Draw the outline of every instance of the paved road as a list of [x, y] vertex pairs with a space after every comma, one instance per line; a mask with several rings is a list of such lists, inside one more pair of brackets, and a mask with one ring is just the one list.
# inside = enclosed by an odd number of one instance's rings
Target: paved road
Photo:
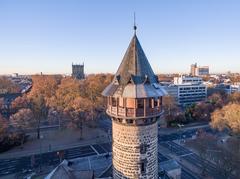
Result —
[[[30, 156], [26, 157], [15, 158], [9, 159], [0, 159], [0, 178], [6, 175], [21, 172], [25, 172], [25, 170], [28, 170], [32, 168], [32, 164], [35, 163], [34, 168], [40, 168], [40, 164], [42, 166], [52, 166], [56, 165], [60, 163], [60, 158], [56, 151], [55, 152], [51, 152], [45, 153], [41, 155], [39, 154], [34, 156], [34, 158]], [[88, 156], [95, 155], [103, 153], [111, 152], [111, 144], [109, 143], [101, 143], [103, 144], [90, 145], [78, 147], [71, 148], [64, 151], [64, 157], [62, 157], [66, 159], [70, 159]]]
[[194, 153], [190, 150], [176, 143], [171, 141], [166, 141], [168, 142], [162, 142], [158, 145], [160, 145], [168, 149], [177, 156], [181, 157], [182, 159], [187, 161], [187, 162], [191, 163], [191, 165], [195, 166], [200, 169], [203, 170], [205, 166], [206, 169], [206, 172], [211, 176], [214, 178], [219, 179], [225, 179], [219, 173], [219, 172], [215, 164], [209, 161], [205, 160], [204, 160], [196, 154]]
[[188, 149], [186, 149], [186, 148], [179, 145], [174, 142], [170, 141], [166, 141], [168, 142], [160, 142], [159, 145], [164, 147], [168, 149], [173, 153], [178, 156], [180, 156], [187, 155], [193, 153]]
[[[191, 138], [196, 135], [196, 134], [199, 129], [194, 128], [196, 129], [182, 129], [182, 131], [180, 131], [166, 135], [160, 135], [159, 133], [159, 141], [161, 142], [166, 141], [170, 141], [184, 139]], [[201, 128], [201, 129], [208, 133], [215, 134], [217, 134], [217, 131], [212, 129], [209, 127], [205, 127]]]
[[[40, 168], [40, 166], [53, 166], [59, 164], [60, 158], [56, 151], [52, 152], [45, 153], [41, 155], [36, 155], [33, 157], [27, 156], [29, 157], [23, 157], [8, 159], [0, 159], [0, 178], [6, 175], [21, 172], [24, 170], [33, 168], [32, 166], [35, 162], [34, 168]], [[191, 154], [189, 150], [172, 142], [172, 140], [183, 138], [190, 138], [196, 134], [197, 129], [189, 129], [189, 130], [178, 132], [168, 135], [159, 135], [159, 144], [167, 148], [171, 148], [171, 151], [177, 155], [180, 156]], [[102, 154], [107, 152], [111, 152], [111, 143], [104, 143], [100, 144], [97, 144], [71, 148], [64, 151], [64, 157], [62, 158], [70, 159], [100, 154]], [[187, 168], [183, 168], [182, 173], [182, 179], [196, 179]], [[111, 130], [111, 121], [107, 120], [102, 120], [99, 125], [103, 127], [107, 132]], [[169, 159], [160, 153], [158, 157], [159, 162], [168, 160]], [[195, 164], [200, 162], [195, 162], [197, 156], [193, 155], [194, 159], [186, 156], [186, 160], [191, 160]], [[214, 132], [209, 127], [203, 128], [208, 132]]]

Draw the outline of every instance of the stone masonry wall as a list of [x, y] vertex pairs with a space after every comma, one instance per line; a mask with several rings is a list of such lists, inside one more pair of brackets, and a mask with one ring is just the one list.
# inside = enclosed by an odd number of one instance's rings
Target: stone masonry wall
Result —
[[113, 138], [113, 178], [116, 179], [123, 178], [136, 179], [157, 179], [158, 177], [158, 133], [158, 127], [156, 122], [150, 125], [142, 126], [131, 126], [120, 124], [114, 121], [112, 122]]

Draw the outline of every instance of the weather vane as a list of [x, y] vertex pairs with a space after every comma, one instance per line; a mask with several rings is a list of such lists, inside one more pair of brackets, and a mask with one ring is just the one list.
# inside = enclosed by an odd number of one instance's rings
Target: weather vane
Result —
[[136, 35], [137, 25], [136, 27], [136, 22], [135, 11], [134, 14], [134, 32]]

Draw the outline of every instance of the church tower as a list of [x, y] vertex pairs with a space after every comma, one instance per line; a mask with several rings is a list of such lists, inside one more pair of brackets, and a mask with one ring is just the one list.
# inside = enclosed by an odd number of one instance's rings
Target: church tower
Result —
[[102, 94], [107, 97], [107, 114], [112, 118], [112, 146], [113, 176], [114, 179], [126, 178], [133, 179], [158, 179], [158, 126], [157, 121], [162, 113], [162, 96], [165, 95], [165, 92], [158, 83], [158, 78], [154, 73], [147, 59], [136, 35], [136, 26], [134, 26], [135, 33], [112, 82], [105, 89]]

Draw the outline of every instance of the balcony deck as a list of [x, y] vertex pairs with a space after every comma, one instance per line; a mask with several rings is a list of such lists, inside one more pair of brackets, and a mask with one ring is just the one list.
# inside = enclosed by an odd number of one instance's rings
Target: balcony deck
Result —
[[161, 115], [162, 111], [161, 106], [156, 107], [152, 108], [145, 108], [147, 109], [141, 108], [132, 108], [116, 107], [109, 105], [107, 109], [107, 113], [111, 116], [129, 118], [145, 118], [153, 116], [157, 116]]

